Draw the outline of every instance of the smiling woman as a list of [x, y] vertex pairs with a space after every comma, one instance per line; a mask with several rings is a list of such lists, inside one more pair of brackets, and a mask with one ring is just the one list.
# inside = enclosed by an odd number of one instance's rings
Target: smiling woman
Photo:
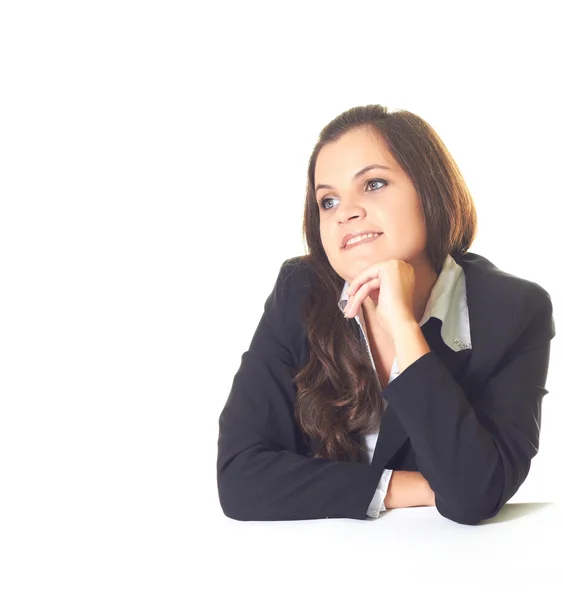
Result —
[[476, 235], [477, 217], [473, 199], [452, 156], [430, 124], [407, 110], [391, 112], [381, 105], [356, 106], [338, 116], [323, 129], [309, 159], [303, 226], [309, 253], [284, 261], [220, 416], [217, 469], [219, 497], [225, 514], [239, 520], [262, 520], [377, 517], [386, 508], [434, 505], [444, 517], [471, 525], [495, 515], [525, 480], [539, 445], [539, 426], [554, 325], [550, 295], [537, 284], [502, 271], [486, 258], [468, 251]]
[[[407, 111], [389, 112], [378, 104], [348, 110], [323, 129], [309, 161], [307, 194], [303, 227], [310, 250], [307, 261], [318, 278], [319, 297], [340, 296], [344, 282], [350, 282], [372, 263], [395, 259], [409, 263], [414, 269], [416, 285], [413, 298], [415, 321], [420, 321], [446, 256], [460, 257], [469, 248], [476, 234], [477, 216], [472, 197], [452, 157], [435, 131], [419, 117]], [[365, 355], [358, 356], [355, 332], [347, 327], [334, 327], [335, 318], [330, 313], [330, 304], [321, 311], [309, 302], [303, 316], [311, 347], [330, 348], [329, 339], [335, 339], [335, 350], [342, 358], [311, 354], [309, 365], [296, 376], [297, 387], [296, 417], [303, 431], [317, 441], [314, 456], [330, 458], [334, 460], [360, 459], [363, 453], [362, 436], [379, 426], [384, 404]], [[393, 363], [394, 350], [376, 318], [378, 294], [374, 293], [363, 301], [363, 318], [367, 321], [372, 341], [370, 348], [380, 364]], [[337, 418], [326, 391], [325, 383], [313, 374], [324, 370], [326, 378], [335, 383], [333, 388], [347, 390], [345, 410], [339, 409]], [[368, 232], [382, 234], [349, 246], [347, 242]], [[360, 380], [353, 386], [346, 382], [347, 373], [358, 373]], [[333, 392], [334, 402], [340, 405], [344, 396]]]

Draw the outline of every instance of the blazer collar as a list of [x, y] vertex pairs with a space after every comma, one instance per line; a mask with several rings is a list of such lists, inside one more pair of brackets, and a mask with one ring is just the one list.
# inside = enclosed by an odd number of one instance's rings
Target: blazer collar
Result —
[[[470, 324], [468, 314], [464, 270], [454, 259], [451, 255], [447, 255], [430, 295], [422, 318], [419, 323], [421, 327], [433, 317], [441, 321], [441, 334], [444, 341], [454, 352], [471, 347]], [[338, 304], [341, 311], [345, 309], [348, 299], [347, 290], [350, 282], [345, 281]], [[363, 326], [361, 315], [356, 315], [356, 321]]]

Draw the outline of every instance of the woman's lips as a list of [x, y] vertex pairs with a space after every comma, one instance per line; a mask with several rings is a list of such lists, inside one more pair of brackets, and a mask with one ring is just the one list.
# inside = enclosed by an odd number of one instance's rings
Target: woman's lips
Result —
[[378, 236], [374, 237], [369, 237], [365, 239], [355, 243], [348, 245], [343, 248], [343, 250], [350, 250], [365, 243], [377, 241], [383, 234], [379, 234]]

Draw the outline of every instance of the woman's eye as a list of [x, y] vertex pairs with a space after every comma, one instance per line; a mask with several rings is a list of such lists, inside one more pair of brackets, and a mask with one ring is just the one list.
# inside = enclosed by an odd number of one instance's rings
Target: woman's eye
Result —
[[[371, 179], [366, 182], [366, 186], [368, 186], [373, 182], [380, 182], [386, 184], [388, 183], [385, 180], [381, 179]], [[369, 188], [373, 190], [380, 189], [379, 187], [375, 188]]]
[[326, 208], [325, 203], [326, 202], [329, 200], [333, 200], [334, 199], [329, 197], [327, 198], [323, 198], [325, 199], [321, 200], [320, 205], [323, 210], [330, 210]]
[[[366, 182], [366, 191], [376, 191], [387, 185], [387, 181], [379, 178], [374, 178], [376, 179], [371, 179]], [[319, 204], [322, 209], [326, 211], [333, 207], [327, 208], [325, 207], [325, 203], [329, 200], [334, 200], [334, 197], [327, 197], [323, 199]], [[369, 187], [371, 183], [375, 183], [381, 183], [384, 185], [377, 187]]]

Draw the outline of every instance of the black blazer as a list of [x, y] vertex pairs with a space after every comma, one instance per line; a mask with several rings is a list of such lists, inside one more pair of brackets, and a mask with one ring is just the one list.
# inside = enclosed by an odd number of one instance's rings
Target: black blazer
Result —
[[388, 403], [382, 419], [377, 443], [371, 465], [308, 457], [308, 441], [298, 428], [293, 413], [296, 390], [291, 378], [306, 363], [310, 349], [300, 315], [300, 303], [311, 287], [311, 268], [300, 256], [284, 260], [248, 349], [244, 352], [225, 405], [219, 417], [217, 480], [220, 504], [226, 516], [239, 520], [292, 520], [330, 518], [364, 519], [384, 468], [421, 472], [435, 493], [436, 508], [441, 515], [459, 523], [474, 524], [494, 516], [517, 491], [529, 473], [531, 459], [538, 453], [542, 402], [548, 370], [551, 340], [555, 335], [551, 296], [538, 284], [501, 271], [487, 259], [473, 252], [456, 261], [465, 272], [472, 347], [455, 352], [444, 343], [440, 333], [441, 321], [432, 317], [421, 328], [431, 350], [406, 368], [381, 393]]

